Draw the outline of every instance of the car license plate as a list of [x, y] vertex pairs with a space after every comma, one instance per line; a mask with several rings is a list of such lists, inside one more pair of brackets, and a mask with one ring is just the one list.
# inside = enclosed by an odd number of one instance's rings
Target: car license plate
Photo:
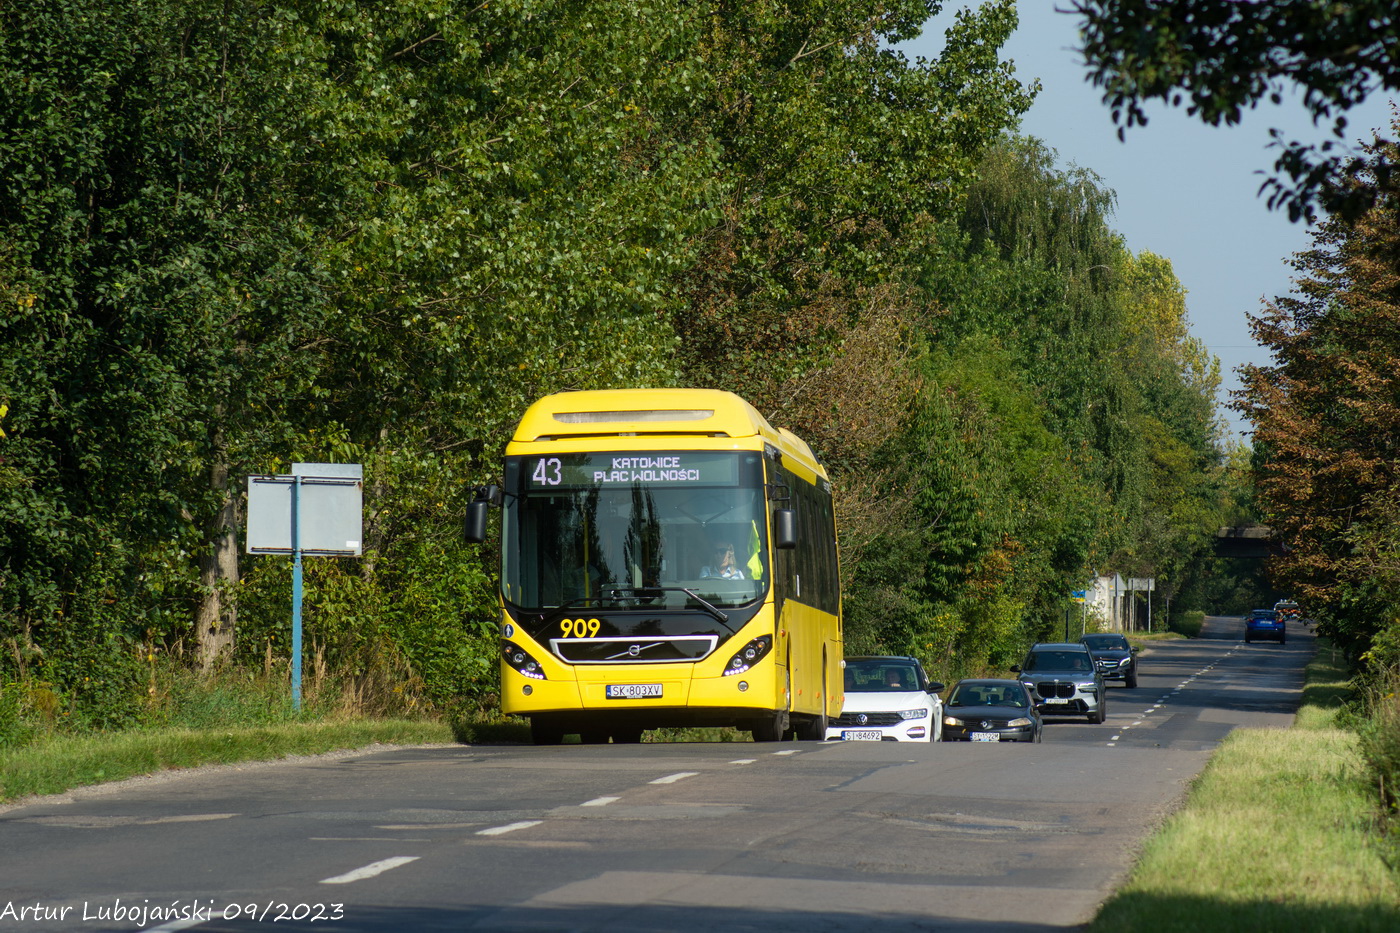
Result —
[[606, 685], [606, 698], [611, 699], [635, 699], [660, 697], [664, 694], [662, 684], [622, 684], [618, 685]]
[[971, 735], [971, 741], [978, 742], [998, 742], [1000, 739], [1000, 733], [978, 732], [973, 732]]
[[846, 730], [842, 732], [842, 739], [849, 741], [881, 741], [883, 738], [883, 732], [876, 730]]
[[1069, 704], [1069, 699], [1063, 698], [1053, 698], [1051, 699], [1046, 699], [1042, 701], [1043, 705], [1048, 706], [1061, 706]]

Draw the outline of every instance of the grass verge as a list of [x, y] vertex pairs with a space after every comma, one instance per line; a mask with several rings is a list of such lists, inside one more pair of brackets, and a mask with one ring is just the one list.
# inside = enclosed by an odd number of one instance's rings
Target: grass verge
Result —
[[453, 742], [452, 730], [443, 723], [411, 720], [353, 720], [279, 724], [221, 729], [165, 729], [76, 737], [52, 737], [12, 750], [0, 751], [0, 802], [31, 795], [57, 793], [81, 786], [103, 783], [164, 770], [322, 753], [377, 744], [412, 744]]
[[1302, 705], [1293, 729], [1234, 729], [1194, 785], [1185, 804], [1147, 844], [1127, 884], [1107, 902], [1089, 928], [1090, 933], [1173, 933], [1236, 933], [1240, 931], [1400, 931], [1400, 885], [1384, 859], [1375, 832], [1376, 804], [1354, 734], [1336, 722], [1348, 694], [1349, 673], [1341, 655], [1321, 640], [1318, 655], [1309, 667]]

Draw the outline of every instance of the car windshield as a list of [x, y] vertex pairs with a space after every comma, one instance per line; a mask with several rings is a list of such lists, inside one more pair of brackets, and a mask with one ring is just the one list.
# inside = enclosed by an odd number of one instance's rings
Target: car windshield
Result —
[[845, 691], [850, 692], [912, 692], [922, 689], [917, 668], [909, 661], [864, 659], [866, 660], [847, 660], [844, 673]]
[[1030, 652], [1023, 666], [1023, 671], [1089, 671], [1093, 669], [1091, 660], [1087, 653], [1067, 650], [1047, 650]]
[[1090, 634], [1083, 637], [1082, 641], [1088, 647], [1095, 650], [1104, 650], [1115, 649], [1128, 650], [1130, 646], [1125, 636], [1118, 634]]
[[1029, 704], [1024, 690], [1018, 684], [964, 683], [956, 686], [950, 695], [946, 705], [951, 706], [1004, 706], [1026, 708]]

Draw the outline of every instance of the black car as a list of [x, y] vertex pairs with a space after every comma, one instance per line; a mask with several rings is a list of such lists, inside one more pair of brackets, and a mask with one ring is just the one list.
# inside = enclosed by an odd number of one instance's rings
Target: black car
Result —
[[1105, 722], [1107, 700], [1105, 683], [1087, 647], [1079, 643], [1038, 643], [1031, 647], [1021, 665], [1011, 667], [1030, 693], [1037, 707], [1043, 715], [1087, 715], [1092, 723]]
[[1002, 741], [1041, 742], [1043, 721], [1029, 693], [1019, 681], [1008, 679], [967, 679], [959, 682], [951, 689], [943, 707], [942, 741], [998, 742]]
[[1136, 688], [1138, 676], [1137, 655], [1138, 647], [1131, 645], [1125, 636], [1120, 633], [1090, 633], [1082, 636], [1080, 642], [1088, 648], [1100, 672], [1105, 680], [1123, 680], [1127, 688]]

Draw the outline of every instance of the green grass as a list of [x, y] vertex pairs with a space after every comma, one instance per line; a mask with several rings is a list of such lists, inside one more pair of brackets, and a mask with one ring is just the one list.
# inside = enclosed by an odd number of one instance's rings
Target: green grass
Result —
[[1400, 931], [1400, 884], [1384, 860], [1376, 832], [1376, 805], [1354, 733], [1338, 726], [1337, 718], [1349, 694], [1347, 669], [1339, 654], [1324, 645], [1310, 667], [1302, 706], [1293, 729], [1234, 729], [1193, 787], [1185, 804], [1147, 844], [1127, 884], [1108, 901], [1090, 927], [1091, 933], [1285, 931]]
[[163, 770], [315, 754], [376, 744], [448, 743], [453, 740], [452, 730], [443, 723], [412, 720], [354, 720], [245, 726], [216, 729], [173, 728], [84, 736], [50, 736], [19, 748], [0, 751], [0, 802], [36, 794], [50, 794]]

